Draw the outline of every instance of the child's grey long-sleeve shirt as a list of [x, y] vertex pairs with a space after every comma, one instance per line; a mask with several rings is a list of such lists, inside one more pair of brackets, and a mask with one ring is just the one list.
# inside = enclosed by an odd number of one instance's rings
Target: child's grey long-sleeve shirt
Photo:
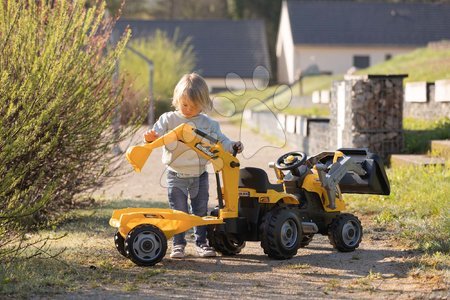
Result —
[[[160, 137], [181, 124], [187, 123], [217, 139], [223, 146], [226, 151], [232, 152], [233, 141], [231, 141], [222, 133], [218, 122], [213, 120], [204, 114], [200, 114], [197, 116], [190, 118], [185, 118], [179, 111], [165, 112], [153, 126], [153, 130], [157, 132]], [[207, 160], [201, 157], [193, 150], [181, 142], [176, 141], [165, 146], [163, 151], [162, 162], [167, 165], [169, 170], [188, 176], [198, 176], [206, 171]]]

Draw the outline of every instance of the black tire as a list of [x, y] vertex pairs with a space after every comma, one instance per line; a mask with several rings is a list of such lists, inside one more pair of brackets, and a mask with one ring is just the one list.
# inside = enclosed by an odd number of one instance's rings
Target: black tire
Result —
[[165, 255], [167, 250], [167, 239], [162, 231], [156, 226], [148, 224], [140, 225], [131, 230], [125, 239], [125, 250], [127, 257], [137, 265], [142, 266], [152, 266], [161, 261]]
[[270, 257], [276, 259], [288, 259], [296, 255], [302, 239], [302, 232], [297, 210], [292, 208], [282, 207], [277, 207], [267, 213], [264, 217], [260, 228], [261, 238], [261, 246], [264, 250], [264, 253]]
[[219, 252], [223, 255], [230, 256], [235, 255], [241, 252], [241, 251], [246, 245], [245, 241], [240, 238], [234, 234], [217, 231], [217, 228], [211, 225], [208, 229], [208, 235], [209, 245], [214, 248], [218, 252]]
[[304, 235], [300, 243], [300, 248], [303, 248], [309, 245], [309, 244], [312, 240], [314, 236], [314, 234], [306, 234], [308, 235]]
[[114, 240], [117, 251], [123, 256], [128, 258], [125, 249], [125, 241], [121, 234], [117, 231], [114, 236]]
[[349, 252], [353, 251], [358, 248], [363, 236], [363, 231], [361, 223], [357, 217], [351, 214], [340, 214], [332, 221], [329, 227], [328, 231], [328, 235], [331, 245], [339, 251], [344, 252]]

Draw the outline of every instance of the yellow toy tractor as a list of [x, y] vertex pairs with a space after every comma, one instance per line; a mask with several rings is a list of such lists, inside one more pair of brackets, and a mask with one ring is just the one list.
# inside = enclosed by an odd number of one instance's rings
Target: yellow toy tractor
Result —
[[328, 235], [330, 242], [338, 251], [347, 252], [352, 251], [358, 247], [361, 241], [363, 232], [359, 219], [354, 215], [341, 212], [346, 208], [341, 193], [379, 194], [386, 195], [390, 194], [390, 188], [383, 164], [379, 157], [363, 149], [340, 149], [334, 152], [324, 152], [309, 158], [302, 152], [290, 152], [283, 155], [270, 165], [276, 173], [277, 183], [270, 183], [266, 172], [262, 169], [249, 167], [241, 169], [236, 153], [232, 154], [224, 150], [220, 142], [207, 134], [187, 124], [183, 124], [151, 143], [128, 148], [126, 156], [136, 171], [140, 171], [153, 149], [176, 141], [184, 143], [212, 163], [216, 175], [218, 206], [207, 216], [201, 217], [170, 209], [150, 208], [130, 208], [115, 210], [109, 223], [118, 230], [114, 237], [117, 250], [136, 264], [142, 266], [151, 266], [161, 261], [166, 253], [168, 239], [195, 226], [208, 225], [208, 238], [210, 245], [223, 255], [234, 255], [239, 253], [247, 241], [260, 241], [264, 252], [270, 257], [276, 259], [288, 259], [296, 255], [299, 248], [307, 246], [316, 234]]

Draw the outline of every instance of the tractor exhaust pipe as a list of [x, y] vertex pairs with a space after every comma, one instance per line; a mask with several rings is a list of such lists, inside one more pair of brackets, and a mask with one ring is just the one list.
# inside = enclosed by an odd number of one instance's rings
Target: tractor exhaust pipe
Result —
[[318, 232], [319, 231], [318, 227], [315, 223], [311, 222], [302, 222], [302, 230], [304, 234], [314, 234]]

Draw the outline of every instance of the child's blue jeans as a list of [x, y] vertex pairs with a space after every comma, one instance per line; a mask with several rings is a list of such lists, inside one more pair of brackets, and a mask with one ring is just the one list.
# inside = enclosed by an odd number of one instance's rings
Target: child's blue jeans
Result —
[[[179, 178], [175, 172], [169, 170], [167, 177], [169, 206], [173, 209], [189, 213], [188, 196], [190, 198], [192, 213], [198, 216], [207, 216], [207, 207], [209, 196], [209, 187], [208, 174], [206, 171], [198, 177]], [[207, 230], [207, 226], [194, 227], [194, 232], [196, 245], [207, 244], [206, 236]], [[173, 245], [186, 245], [185, 232], [173, 236]]]

